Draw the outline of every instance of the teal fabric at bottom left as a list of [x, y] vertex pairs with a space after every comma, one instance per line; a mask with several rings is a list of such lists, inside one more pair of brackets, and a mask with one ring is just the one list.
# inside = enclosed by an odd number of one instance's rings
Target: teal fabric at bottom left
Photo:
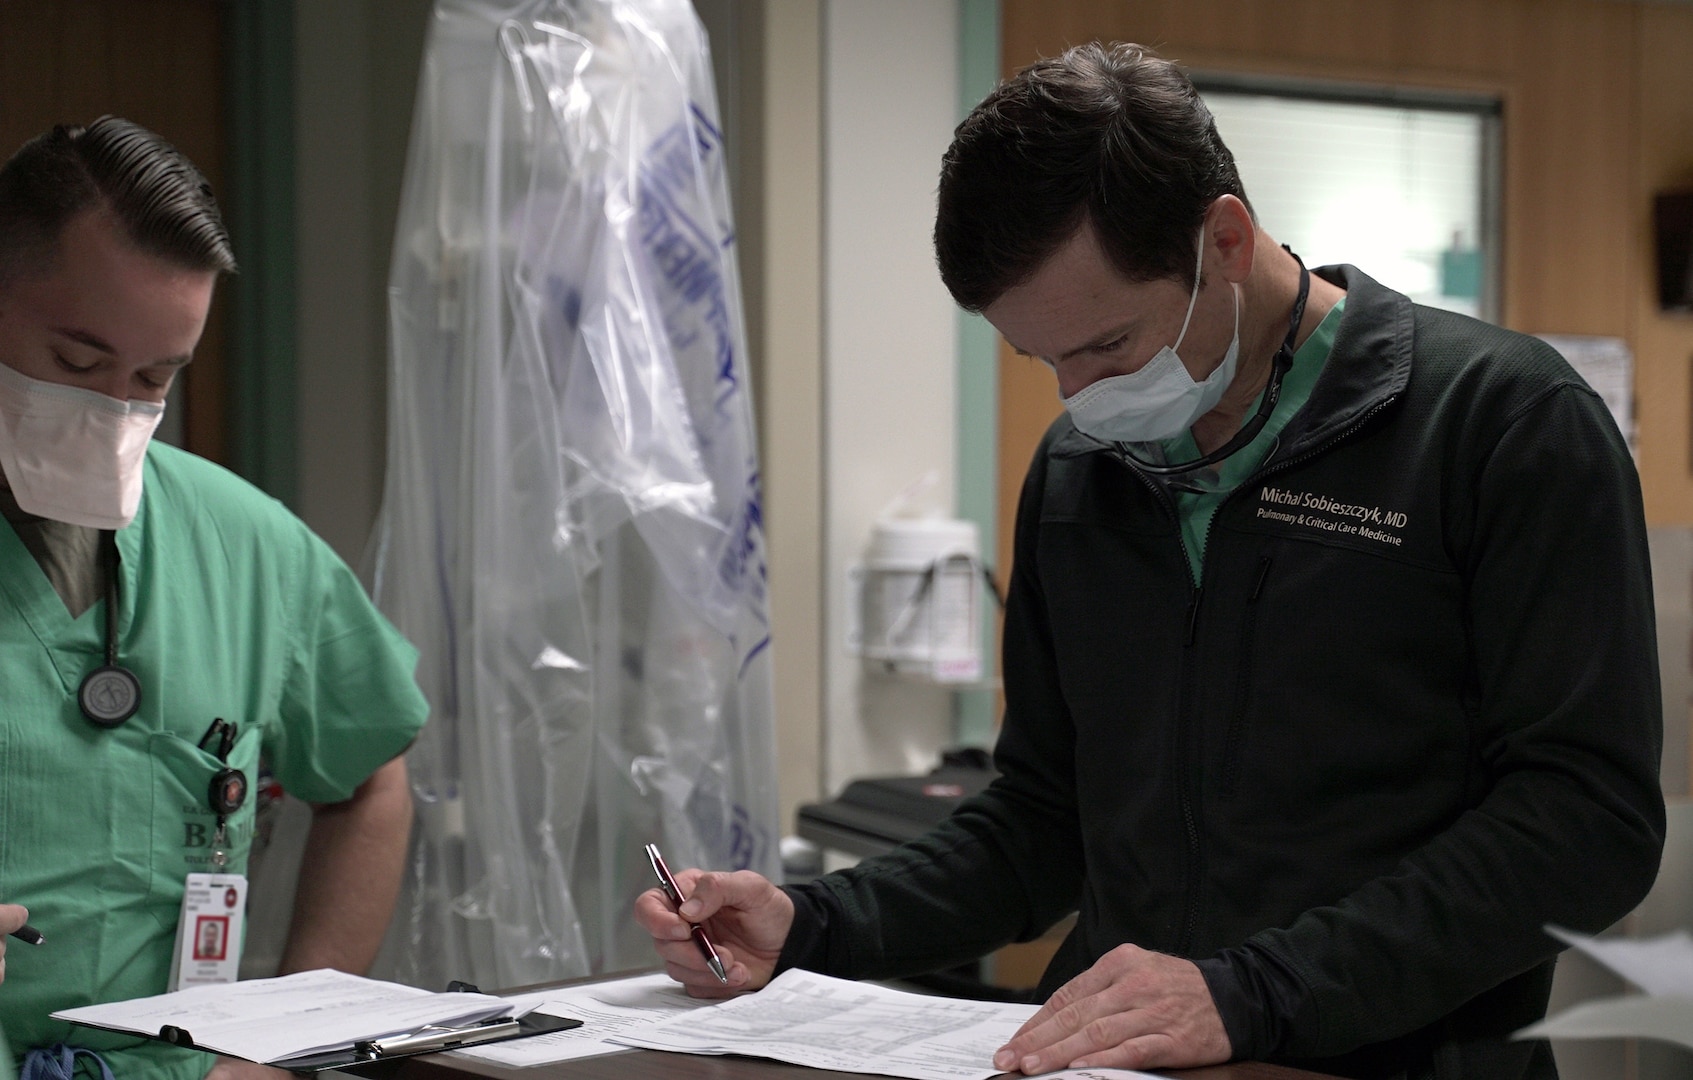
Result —
[[20, 1071], [22, 1080], [77, 1080], [80, 1069], [86, 1075], [97, 1075], [100, 1080], [115, 1080], [107, 1063], [94, 1051], [59, 1044], [53, 1047], [32, 1049], [25, 1054]]

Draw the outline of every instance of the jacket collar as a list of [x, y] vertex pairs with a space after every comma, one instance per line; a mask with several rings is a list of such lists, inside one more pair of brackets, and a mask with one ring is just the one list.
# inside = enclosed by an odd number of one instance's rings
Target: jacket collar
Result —
[[[1334, 438], [1372, 412], [1387, 405], [1405, 389], [1411, 373], [1413, 336], [1413, 306], [1408, 297], [1384, 286], [1350, 264], [1316, 267], [1312, 272], [1347, 290], [1346, 303], [1332, 350], [1306, 404], [1282, 431], [1279, 444], [1265, 464], [1302, 453]], [[1065, 415], [1058, 422], [1069, 429], [1054, 439], [1049, 454], [1054, 457], [1075, 457], [1112, 448], [1074, 429]]]

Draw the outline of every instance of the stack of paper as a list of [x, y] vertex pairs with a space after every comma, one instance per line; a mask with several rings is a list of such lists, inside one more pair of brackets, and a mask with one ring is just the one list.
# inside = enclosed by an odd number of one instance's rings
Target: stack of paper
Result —
[[1683, 930], [1651, 939], [1601, 939], [1584, 936], [1555, 927], [1547, 927], [1549, 933], [1576, 948], [1645, 991], [1645, 995], [1626, 995], [1583, 1002], [1516, 1033], [1517, 1038], [1650, 1038], [1664, 1040], [1693, 1049], [1693, 937]]
[[823, 1069], [928, 1080], [984, 1080], [999, 1073], [990, 1063], [994, 1054], [1038, 1007], [928, 996], [898, 991], [873, 984], [846, 981], [799, 970], [789, 970], [758, 992], [661, 1022], [620, 1032], [612, 1040], [627, 1046], [699, 1054], [741, 1054]]
[[580, 1027], [468, 1049], [454, 1050], [455, 1054], [518, 1068], [627, 1051], [628, 1047], [609, 1041], [623, 1031], [712, 1006], [709, 1000], [688, 997], [683, 987], [662, 972], [610, 981], [561, 987], [512, 996], [507, 1000], [520, 1009], [533, 1007], [537, 1012], [582, 1019]]
[[196, 987], [157, 996], [63, 1010], [52, 1014], [54, 1019], [157, 1038], [165, 1026], [182, 1029], [196, 1047], [257, 1062], [280, 1065], [351, 1047], [362, 1041], [386, 1038], [433, 1027], [462, 1027], [495, 1017], [513, 1015], [513, 1002], [488, 995], [460, 993], [440, 994], [325, 969], [269, 979]]

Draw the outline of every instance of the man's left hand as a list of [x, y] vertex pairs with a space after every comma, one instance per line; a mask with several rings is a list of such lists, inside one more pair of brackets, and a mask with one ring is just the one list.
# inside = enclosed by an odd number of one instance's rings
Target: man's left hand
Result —
[[205, 1080], [294, 1080], [296, 1074], [272, 1067], [240, 1059], [225, 1057], [219, 1057], [214, 1065], [206, 1075]]
[[1220, 1063], [1231, 1058], [1231, 1045], [1202, 974], [1193, 962], [1125, 944], [1113, 949], [1087, 970], [1060, 988], [994, 1057], [995, 1068], [1033, 1074], [1067, 1068], [1178, 1068]]

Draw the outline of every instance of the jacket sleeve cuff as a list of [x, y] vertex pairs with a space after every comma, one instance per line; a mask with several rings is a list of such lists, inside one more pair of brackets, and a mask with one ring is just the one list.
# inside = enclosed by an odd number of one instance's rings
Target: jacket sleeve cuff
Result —
[[1196, 961], [1230, 1041], [1233, 1058], [1271, 1059], [1282, 1054], [1295, 1030], [1309, 1035], [1316, 1022], [1315, 1005], [1303, 981], [1281, 959], [1249, 944], [1224, 950], [1214, 957]]
[[772, 978], [791, 968], [798, 968], [829, 974], [828, 940], [830, 927], [838, 915], [838, 908], [829, 892], [812, 882], [806, 884], [780, 887], [790, 898], [794, 907], [794, 919], [772, 974]]

